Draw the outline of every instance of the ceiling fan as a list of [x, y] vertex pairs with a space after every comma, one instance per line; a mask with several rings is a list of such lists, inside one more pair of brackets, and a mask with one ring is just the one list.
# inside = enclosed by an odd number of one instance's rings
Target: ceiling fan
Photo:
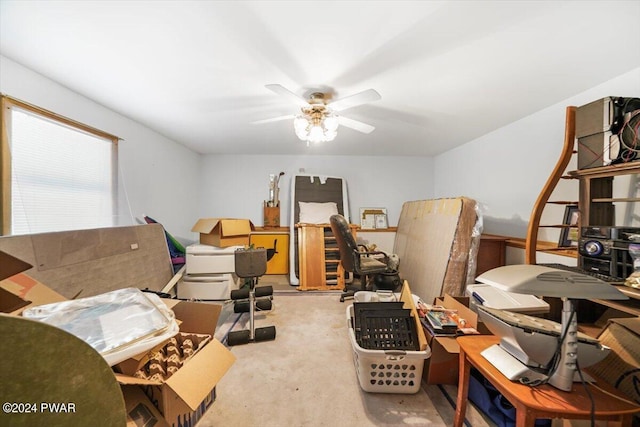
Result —
[[331, 102], [329, 96], [321, 92], [313, 92], [307, 101], [279, 84], [268, 84], [266, 88], [290, 100], [301, 108], [301, 113], [282, 116], [256, 121], [252, 124], [261, 124], [290, 119], [294, 119], [294, 130], [299, 138], [308, 144], [333, 140], [337, 134], [338, 124], [366, 134], [372, 133], [375, 127], [365, 123], [336, 114], [344, 110], [381, 99], [380, 94], [372, 88]]

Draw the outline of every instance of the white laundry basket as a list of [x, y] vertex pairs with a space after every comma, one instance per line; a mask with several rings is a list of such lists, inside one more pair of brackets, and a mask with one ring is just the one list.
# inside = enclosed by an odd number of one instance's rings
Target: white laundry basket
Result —
[[357, 342], [352, 320], [354, 313], [353, 305], [348, 305], [346, 312], [349, 336], [352, 345], [355, 368], [361, 388], [366, 392], [383, 393], [414, 394], [420, 390], [422, 374], [425, 360], [430, 357], [431, 353], [429, 346], [425, 351], [393, 350], [371, 350], [362, 348]]

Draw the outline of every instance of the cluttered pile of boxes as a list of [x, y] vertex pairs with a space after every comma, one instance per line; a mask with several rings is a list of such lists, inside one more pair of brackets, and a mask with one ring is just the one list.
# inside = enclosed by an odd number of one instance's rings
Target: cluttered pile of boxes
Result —
[[[141, 416], [147, 420], [153, 420], [158, 426], [173, 425], [194, 425], [214, 401], [216, 384], [235, 362], [235, 358], [227, 348], [213, 337], [221, 309], [219, 305], [196, 303], [171, 299], [161, 301], [158, 297], [149, 307], [159, 318], [168, 319], [166, 315], [169, 311], [176, 316], [147, 334], [159, 338], [150, 348], [131, 346], [142, 338], [133, 332], [131, 342], [120, 341], [112, 345], [107, 339], [91, 343], [113, 369], [114, 380], [120, 383], [127, 414], [127, 425], [137, 426]], [[120, 327], [114, 323], [118, 320], [127, 321], [122, 315], [127, 312], [134, 314], [140, 307], [139, 303], [155, 296], [134, 288], [111, 292], [92, 297], [69, 300], [21, 271], [16, 273], [14, 266], [22, 262], [1, 251], [3, 262], [0, 266], [0, 287], [3, 316], [32, 317], [52, 324], [71, 333], [77, 333], [78, 325], [87, 330], [86, 338], [97, 335], [106, 336], [108, 329], [116, 330]], [[175, 336], [198, 338], [195, 350], [185, 352], [183, 347], [175, 364], [180, 375], [167, 375], [166, 367], [162, 369], [162, 375], [148, 376], [141, 374], [149, 365], [154, 354], [168, 354], [167, 349]], [[19, 384], [21, 376], [14, 376], [17, 381], [3, 382], [4, 396], [10, 400], [15, 391], [17, 396], [26, 384]], [[35, 383], [32, 392], [33, 401], [53, 400], [55, 396], [48, 396], [46, 388], [40, 389]], [[128, 304], [120, 299], [124, 290], [140, 299], [135, 303]], [[8, 354], [9, 357], [27, 358], [38, 365], [38, 355]], [[75, 412], [92, 412], [95, 408], [83, 407], [83, 403], [77, 403]], [[61, 360], [71, 357], [61, 349], [59, 356]], [[46, 414], [31, 414], [31, 421]], [[69, 314], [60, 321], [59, 313], [64, 311]], [[87, 315], [88, 309], [95, 309], [93, 315]], [[136, 348], [140, 351], [130, 355], [132, 348]], [[28, 414], [15, 414], [14, 421], [19, 417]], [[87, 326], [92, 324], [96, 327], [89, 331]], [[30, 336], [24, 335], [21, 340], [29, 340]], [[96, 401], [106, 397], [95, 396]], [[118, 350], [126, 351], [117, 356]], [[58, 317], [58, 325], [53, 319]], [[173, 335], [165, 337], [162, 333]]]
[[[31, 265], [7, 253], [0, 251], [0, 321], [9, 317], [26, 322], [37, 320], [74, 335], [100, 355], [113, 374], [113, 381], [120, 385], [127, 425], [194, 426], [215, 400], [217, 384], [235, 362], [235, 356], [214, 337], [223, 306], [193, 301], [203, 299], [226, 300], [237, 285], [234, 273], [234, 250], [247, 245], [253, 225], [247, 220], [207, 220], [199, 220], [196, 227], [201, 227], [200, 244], [189, 246], [186, 279], [178, 284], [177, 293], [180, 299], [164, 298], [134, 287], [115, 290], [84, 298], [69, 299], [28, 275]], [[16, 379], [2, 382], [6, 398], [22, 396], [25, 385], [20, 383], [20, 378], [0, 369], [0, 377]], [[38, 354], [22, 355], [9, 353], [17, 361], [38, 363]], [[201, 288], [188, 287], [190, 277], [204, 278]], [[37, 387], [33, 387], [33, 399], [44, 400], [49, 398]], [[74, 411], [87, 413], [95, 409], [74, 403]], [[31, 414], [30, 422], [47, 424], [51, 420], [44, 418], [38, 420]], [[60, 347], [59, 360], [72, 358]], [[112, 408], [116, 414], [120, 408]]]
[[199, 243], [186, 246], [186, 258], [185, 273], [177, 285], [176, 291], [178, 299], [186, 299], [214, 301], [219, 300], [229, 300], [231, 291], [238, 288], [240, 284], [235, 272], [234, 254], [237, 249], [243, 248], [249, 244], [249, 235], [254, 229], [253, 223], [246, 219], [234, 219], [204, 218], [198, 220], [191, 231], [199, 233]]

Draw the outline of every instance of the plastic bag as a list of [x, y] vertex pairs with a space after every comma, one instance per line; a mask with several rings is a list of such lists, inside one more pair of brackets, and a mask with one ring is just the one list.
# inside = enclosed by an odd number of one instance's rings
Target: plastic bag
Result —
[[90, 297], [39, 306], [27, 309], [23, 313], [24, 317], [40, 321], [62, 329], [85, 341], [103, 356], [110, 366], [150, 349], [177, 334], [179, 330], [174, 314], [157, 295], [142, 292], [136, 288], [126, 288]]

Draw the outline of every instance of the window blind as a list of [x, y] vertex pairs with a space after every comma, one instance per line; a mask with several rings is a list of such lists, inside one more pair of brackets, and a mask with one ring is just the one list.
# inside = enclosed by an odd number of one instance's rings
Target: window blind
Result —
[[117, 144], [112, 140], [98, 136], [14, 106], [11, 111], [9, 146], [11, 165], [11, 234], [25, 234], [112, 226], [115, 222], [114, 216], [117, 209]]

